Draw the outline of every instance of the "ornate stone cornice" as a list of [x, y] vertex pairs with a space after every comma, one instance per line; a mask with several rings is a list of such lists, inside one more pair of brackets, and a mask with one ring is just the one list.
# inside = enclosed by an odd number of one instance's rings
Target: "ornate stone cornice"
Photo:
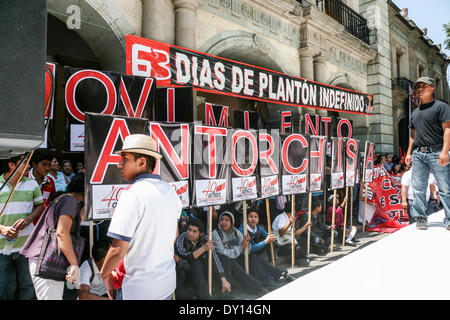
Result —
[[[293, 13], [301, 9], [292, 2], [287, 0], [279, 1], [258, 1], [228, 0], [207, 0], [205, 5], [201, 7], [206, 10], [211, 11], [220, 16], [223, 16], [238, 23], [251, 28], [255, 27], [256, 31], [265, 33], [265, 35], [290, 44], [299, 42], [300, 36], [300, 29], [292, 22], [301, 19]], [[260, 8], [260, 6], [268, 9], [267, 11]], [[248, 22], [252, 22], [250, 26]], [[274, 13], [276, 14], [269, 13], [269, 11]]]

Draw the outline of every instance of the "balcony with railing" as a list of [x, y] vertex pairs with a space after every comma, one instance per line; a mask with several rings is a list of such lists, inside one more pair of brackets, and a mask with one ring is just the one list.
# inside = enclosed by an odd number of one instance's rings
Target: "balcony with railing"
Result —
[[397, 77], [399, 78], [394, 78], [392, 81], [392, 85], [393, 87], [396, 86], [408, 91], [410, 86], [412, 87], [414, 83], [410, 80], [404, 77]]
[[339, 0], [316, 0], [316, 4], [319, 9], [336, 20], [344, 26], [346, 31], [359, 39], [369, 45], [369, 30], [367, 24], [367, 20], [364, 18], [351, 8]]

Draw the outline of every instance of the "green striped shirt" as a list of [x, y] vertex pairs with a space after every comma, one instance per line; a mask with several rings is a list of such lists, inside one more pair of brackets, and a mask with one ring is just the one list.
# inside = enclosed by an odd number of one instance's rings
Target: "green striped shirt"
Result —
[[[35, 180], [23, 176], [16, 188], [12, 197], [7, 205], [6, 209], [0, 217], [0, 224], [6, 226], [11, 226], [18, 220], [26, 217], [32, 213], [34, 207], [43, 203], [43, 199], [40, 188]], [[24, 229], [19, 231], [18, 237], [16, 239], [13, 243], [13, 247], [12, 252], [17, 252], [21, 249], [34, 227], [33, 222]], [[0, 192], [0, 212], [2, 211], [13, 187], [8, 183]], [[6, 254], [5, 250], [6, 238], [0, 234], [0, 254]], [[5, 182], [5, 178], [3, 174], [0, 177], [0, 187]]]

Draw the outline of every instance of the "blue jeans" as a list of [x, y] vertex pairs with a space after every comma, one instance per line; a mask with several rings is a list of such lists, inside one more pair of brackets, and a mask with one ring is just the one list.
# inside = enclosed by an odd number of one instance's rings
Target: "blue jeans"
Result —
[[[36, 300], [36, 297], [33, 283], [30, 275], [29, 268], [28, 259], [17, 252], [9, 255], [0, 254], [0, 300], [13, 300], [17, 298], [21, 300]], [[18, 293], [16, 297], [16, 291], [18, 288]]]
[[435, 178], [439, 191], [439, 196], [445, 212], [446, 218], [444, 219], [444, 223], [447, 227], [450, 223], [450, 164], [441, 167], [438, 162], [438, 158], [441, 151], [426, 153], [414, 150], [412, 156], [412, 183], [414, 199], [411, 209], [411, 215], [415, 220], [419, 219], [423, 219], [427, 220], [426, 209], [427, 208], [426, 193], [428, 186], [429, 175], [431, 170]]

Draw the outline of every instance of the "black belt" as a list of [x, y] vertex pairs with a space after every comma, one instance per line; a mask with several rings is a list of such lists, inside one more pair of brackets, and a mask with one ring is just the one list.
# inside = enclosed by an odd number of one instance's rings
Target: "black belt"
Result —
[[434, 149], [436, 151], [442, 149], [442, 145], [436, 145], [434, 146], [426, 147], [428, 146], [422, 147], [416, 147], [415, 150], [425, 153], [429, 153], [433, 152]]

